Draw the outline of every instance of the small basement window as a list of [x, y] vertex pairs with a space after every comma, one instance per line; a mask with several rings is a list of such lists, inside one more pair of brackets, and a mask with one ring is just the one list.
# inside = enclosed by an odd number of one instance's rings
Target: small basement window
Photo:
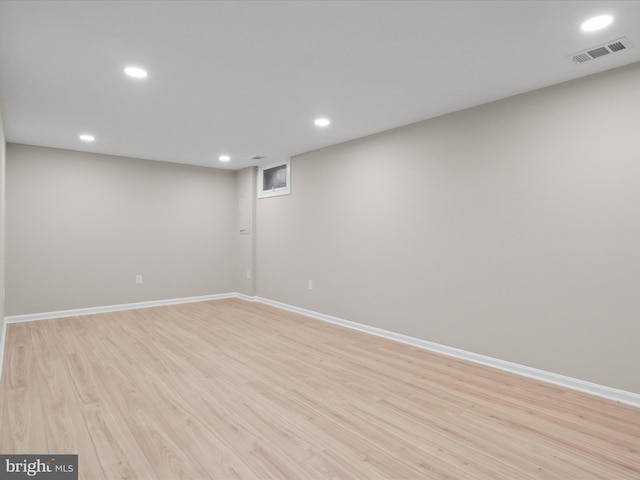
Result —
[[265, 198], [275, 196], [286, 195], [291, 193], [290, 184], [290, 161], [288, 160], [272, 163], [259, 167], [258, 176], [258, 198]]

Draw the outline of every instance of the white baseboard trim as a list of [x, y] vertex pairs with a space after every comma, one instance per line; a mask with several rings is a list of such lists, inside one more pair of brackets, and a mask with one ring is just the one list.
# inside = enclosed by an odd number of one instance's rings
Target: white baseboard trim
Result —
[[259, 297], [255, 297], [240, 293], [236, 293], [235, 296], [240, 299], [251, 302], [256, 301], [256, 299]]
[[222, 294], [199, 296], [152, 301], [115, 305], [67, 310], [32, 314], [9, 316], [5, 317], [5, 323], [17, 323], [60, 318], [76, 316], [87, 315], [137, 309], [172, 305], [224, 299], [237, 297], [237, 293]]
[[6, 334], [6, 327], [7, 323], [6, 321], [2, 321], [0, 336], [0, 382], [2, 378], [3, 366], [4, 354], [4, 350]]
[[105, 313], [128, 310], [172, 305], [224, 299], [231, 298], [237, 298], [238, 294], [234, 292], [233, 293], [188, 297], [134, 303], [96, 307], [30, 314], [10, 316], [6, 316], [2, 324], [2, 328], [0, 336], [0, 381], [2, 378], [4, 354], [6, 334], [6, 326], [10, 323], [18, 323], [45, 320], [68, 317]]
[[640, 408], [640, 394], [617, 389], [515, 363], [424, 340], [395, 332], [351, 321], [260, 297], [250, 297], [244, 296], [246, 300], [258, 302], [327, 322], [371, 334], [426, 350], [487, 366], [548, 383], [615, 401], [628, 405]]
[[33, 314], [11, 316], [5, 317], [0, 334], [0, 380], [2, 376], [7, 324], [103, 313], [136, 309], [233, 298], [237, 298], [247, 301], [261, 303], [316, 319], [381, 337], [416, 347], [516, 374], [618, 402], [640, 408], [640, 394], [617, 389], [546, 371], [440, 344], [379, 328], [359, 323], [261, 297], [254, 297], [239, 293], [221, 294], [181, 298], [88, 308]]

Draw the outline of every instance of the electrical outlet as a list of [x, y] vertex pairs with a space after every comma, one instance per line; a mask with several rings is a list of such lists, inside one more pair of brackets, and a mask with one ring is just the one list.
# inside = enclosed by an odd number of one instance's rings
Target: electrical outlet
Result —
[[136, 284], [140, 284], [143, 283], [142, 276], [143, 275], [136, 275]]
[[313, 290], [313, 282], [312, 280], [308, 280], [308, 290]]

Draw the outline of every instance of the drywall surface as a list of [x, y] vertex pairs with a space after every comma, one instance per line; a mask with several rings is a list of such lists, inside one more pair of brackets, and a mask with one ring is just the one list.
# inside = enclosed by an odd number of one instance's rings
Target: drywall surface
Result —
[[[0, 110], [0, 330], [1, 332], [4, 322], [5, 300], [4, 296], [5, 282], [5, 270], [6, 252], [5, 245], [6, 241], [5, 226], [6, 210], [5, 206], [6, 190], [6, 145], [2, 113]], [[0, 345], [0, 354], [2, 351], [2, 345]], [[0, 359], [0, 367], [1, 369], [2, 359]], [[0, 343], [4, 339], [0, 338]]]
[[238, 215], [236, 235], [238, 256], [238, 261], [236, 273], [236, 282], [239, 293], [249, 296], [255, 295], [255, 245], [256, 231], [255, 226], [256, 186], [256, 167], [250, 167], [236, 171], [236, 186], [238, 209]]
[[262, 297], [474, 352], [640, 394], [640, 348], [640, 295], [637, 287], [640, 276], [640, 148], [636, 137], [640, 118], [640, 63], [492, 103], [292, 158], [292, 195], [257, 201], [257, 295]]
[[[236, 237], [235, 172], [135, 159], [12, 144], [7, 149], [7, 316], [232, 292], [236, 291], [234, 275], [236, 267]], [[135, 283], [138, 275], [142, 275], [142, 283]]]

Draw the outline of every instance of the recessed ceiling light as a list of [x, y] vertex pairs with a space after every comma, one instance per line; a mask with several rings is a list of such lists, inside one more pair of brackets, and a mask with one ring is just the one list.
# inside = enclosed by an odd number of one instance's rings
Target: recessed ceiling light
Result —
[[315, 125], [320, 127], [324, 127], [328, 126], [331, 123], [329, 119], [325, 118], [316, 118], [314, 122]]
[[148, 75], [147, 71], [140, 67], [133, 66], [129, 66], [124, 69], [125, 74], [133, 78], [140, 79], [146, 78]]
[[95, 138], [93, 135], [89, 134], [83, 134], [79, 135], [80, 140], [84, 141], [85, 142], [92, 142], [96, 139]]
[[220, 155], [219, 157], [219, 161], [225, 162], [230, 161], [230, 156], [228, 155]]
[[613, 16], [609, 15], [602, 15], [600, 16], [593, 17], [583, 22], [580, 27], [582, 31], [587, 32], [591, 32], [599, 30], [604, 28], [610, 25], [613, 21]]

